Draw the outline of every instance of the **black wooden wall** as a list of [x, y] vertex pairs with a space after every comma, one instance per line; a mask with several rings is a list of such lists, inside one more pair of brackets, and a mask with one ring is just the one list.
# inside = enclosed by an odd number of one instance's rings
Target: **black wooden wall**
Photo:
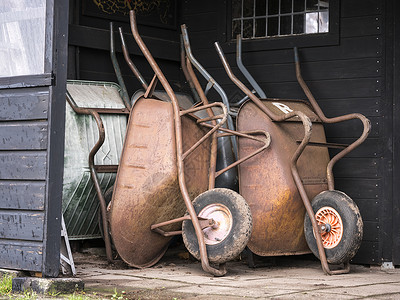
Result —
[[[299, 53], [303, 76], [325, 113], [329, 117], [355, 112], [359, 112], [367, 116], [372, 122], [372, 131], [364, 144], [339, 162], [334, 169], [336, 188], [345, 192], [356, 201], [361, 211], [364, 222], [364, 236], [362, 245], [353, 262], [380, 264], [382, 260], [392, 262], [392, 196], [391, 161], [392, 157], [391, 134], [391, 116], [392, 95], [388, 87], [390, 79], [388, 71], [392, 62], [387, 50], [390, 46], [391, 36], [390, 1], [372, 0], [344, 0], [339, 2], [339, 33], [337, 41], [331, 45], [320, 45], [300, 48]], [[238, 91], [225, 74], [212, 43], [221, 41], [231, 66], [235, 66], [235, 56], [228, 44], [230, 34], [227, 30], [229, 20], [228, 1], [207, 1], [184, 1], [182, 22], [187, 23], [193, 54], [224, 88], [230, 98], [238, 98]], [[270, 49], [267, 44], [263, 51], [251, 41], [243, 41], [243, 60], [245, 64], [269, 97], [306, 99], [295, 78], [293, 51], [290, 46]], [[361, 134], [360, 122], [354, 121], [326, 127], [328, 142], [349, 142]]]

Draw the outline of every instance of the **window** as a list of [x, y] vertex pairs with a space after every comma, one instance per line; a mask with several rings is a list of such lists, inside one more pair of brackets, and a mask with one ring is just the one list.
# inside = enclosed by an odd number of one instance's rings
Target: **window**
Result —
[[231, 38], [236, 39], [236, 34], [241, 34], [243, 39], [251, 39], [275, 37], [310, 34], [325, 33], [329, 33], [329, 0], [232, 0], [232, 33]]
[[9, 76], [40, 74], [44, 72], [45, 57], [45, 42], [46, 0], [0, 0], [0, 77]]

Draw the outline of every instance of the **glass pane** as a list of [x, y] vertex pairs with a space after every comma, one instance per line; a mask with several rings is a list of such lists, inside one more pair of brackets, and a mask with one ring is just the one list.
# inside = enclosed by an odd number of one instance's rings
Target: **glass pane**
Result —
[[293, 34], [300, 34], [304, 33], [304, 15], [302, 14], [298, 15], [294, 15], [293, 20]]
[[238, 34], [241, 34], [241, 21], [239, 20], [235, 20], [234, 22], [233, 20], [232, 27], [232, 38], [235, 39]]
[[291, 13], [292, 11], [292, 0], [281, 0], [281, 14], [286, 13]]
[[281, 18], [280, 31], [280, 35], [287, 35], [291, 34], [291, 16], [282, 16]]
[[273, 18], [268, 18], [268, 25], [267, 30], [268, 36], [274, 36], [278, 35], [278, 17], [271, 17]]
[[268, 0], [268, 14], [269, 16], [274, 15], [279, 13], [279, 0]]
[[307, 10], [312, 10], [310, 11], [317, 10], [318, 10], [318, 0], [307, 0]]
[[240, 18], [241, 16], [241, 14], [242, 0], [233, 0], [232, 3], [232, 18]]
[[319, 31], [320, 33], [329, 32], [329, 12], [327, 11], [323, 11], [319, 13]]
[[316, 13], [307, 13], [306, 16], [306, 33], [318, 33], [318, 12], [314, 12]]
[[305, 9], [305, 0], [294, 0], [294, 12], [303, 12]]
[[321, 0], [319, 1], [320, 9], [325, 9], [329, 8], [329, 0]]
[[251, 20], [243, 20], [243, 38], [252, 38], [253, 36], [253, 19]]
[[255, 5], [256, 3], [255, 14], [257, 16], [266, 16], [266, 0], [256, 0]]
[[252, 17], [254, 14], [254, 10], [253, 12], [254, 6], [254, 0], [243, 0], [243, 17]]
[[0, 76], [14, 76], [21, 75], [40, 74], [44, 72], [45, 38], [45, 30], [46, 0], [1, 0], [0, 8]]
[[265, 37], [266, 35], [266, 19], [264, 18], [260, 19], [256, 19], [255, 22], [255, 37]]

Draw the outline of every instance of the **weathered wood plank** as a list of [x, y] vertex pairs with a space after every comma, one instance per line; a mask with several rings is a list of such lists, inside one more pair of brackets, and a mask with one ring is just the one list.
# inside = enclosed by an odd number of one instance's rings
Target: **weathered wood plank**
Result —
[[44, 221], [44, 212], [34, 212], [12, 211], [0, 211], [0, 238], [3, 239], [28, 240], [31, 241], [43, 241]]
[[213, 12], [217, 9], [216, 1], [208, 0], [204, 1], [194, 1], [186, 2], [183, 7], [183, 15], [188, 16], [195, 15], [193, 14], [200, 13], [206, 13]]
[[[334, 124], [325, 124], [325, 129], [326, 135], [328, 139], [335, 138], [356, 138], [360, 137], [363, 131], [363, 125], [360, 121], [356, 120], [352, 120], [348, 121]], [[378, 125], [381, 121], [381, 118], [377, 117], [370, 117], [369, 119], [371, 123], [371, 130], [369, 134], [368, 138], [376, 138], [380, 136], [382, 128]], [[359, 113], [363, 113], [362, 109], [360, 109]]]
[[344, 113], [354, 113], [358, 112], [362, 110], [366, 117], [374, 117], [381, 116], [382, 113], [381, 108], [381, 98], [351, 98], [345, 99], [341, 99], [331, 99], [324, 101], [319, 100], [318, 103], [326, 116], [329, 117], [334, 117]]
[[353, 199], [357, 204], [359, 208], [363, 221], [374, 222], [378, 222], [379, 220], [379, 212], [381, 204], [379, 203], [378, 199]]
[[43, 252], [43, 247], [41, 243], [27, 242], [18, 242], [10, 240], [0, 240], [1, 266], [3, 268], [22, 270], [35, 271], [42, 272]]
[[202, 32], [211, 30], [215, 30], [217, 29], [219, 13], [216, 11], [217, 7], [216, 6], [214, 11], [204, 12], [201, 13], [192, 11], [192, 12], [188, 11], [189, 14], [185, 14], [183, 17], [183, 23], [191, 24], [188, 28], [189, 36], [190, 38], [192, 34], [196, 32]]
[[381, 161], [379, 158], [343, 158], [337, 162], [333, 169], [334, 176], [340, 178], [340, 177], [345, 178], [363, 178], [370, 179], [379, 178], [380, 176], [379, 166]]
[[381, 262], [379, 248], [379, 242], [377, 242], [363, 241], [360, 247], [360, 248], [355, 256], [355, 257], [350, 261], [354, 263], [369, 264], [380, 264]]
[[[74, 25], [70, 24], [69, 27], [69, 37], [68, 44], [71, 45], [89, 48], [105, 50], [109, 51], [110, 47], [110, 34], [109, 30], [100, 29], [91, 27]], [[144, 37], [144, 41], [151, 50], [152, 54], [155, 58], [178, 61], [180, 60], [179, 49], [179, 43], [169, 40]], [[142, 54], [131, 38], [126, 37], [127, 46], [133, 54]], [[115, 39], [116, 49], [120, 49], [119, 40]]]
[[28, 75], [8, 77], [0, 77], [0, 90], [3, 89], [9, 89], [20, 88], [33, 87], [50, 86], [51, 84], [52, 78], [52, 74], [50, 73], [43, 73], [45, 74], [32, 75]]
[[[382, 188], [382, 179], [380, 178], [375, 179], [361, 178], [335, 178], [335, 189], [343, 191], [359, 204], [365, 206], [371, 205], [375, 205], [375, 202], [383, 195]], [[377, 215], [378, 214], [378, 210], [372, 212]]]
[[383, 10], [383, 2], [385, 1], [377, 0], [347, 0], [345, 1], [341, 1], [341, 17], [350, 17], [363, 16], [368, 15], [381, 14]]
[[363, 237], [363, 241], [367, 241], [374, 242], [379, 240], [379, 223], [377, 222], [364, 221], [363, 223], [364, 225]]
[[382, 16], [378, 15], [372, 16], [355, 17], [347, 18], [342, 18], [340, 27], [341, 37], [354, 37], [358, 36], [377, 35], [381, 34], [382, 30]]
[[2, 199], [0, 202], [0, 209], [7, 209], [30, 210], [44, 210], [45, 189], [45, 182], [37, 182], [35, 181], [31, 182], [9, 181], [0, 181], [0, 199]]
[[14, 90], [0, 90], [0, 121], [11, 120], [24, 120], [43, 119], [47, 119], [48, 113], [49, 92], [48, 88], [39, 87], [41, 88], [29, 88]]
[[[368, 137], [361, 145], [346, 155], [345, 157], [365, 157], [363, 158], [372, 157], [382, 157], [384, 150], [386, 146], [382, 138], [376, 138]], [[355, 138], [329, 138], [329, 142], [349, 145], [351, 143], [355, 141]], [[335, 149], [330, 149], [330, 155], [332, 156], [340, 151]]]
[[[382, 53], [383, 41], [380, 36], [363, 36], [361, 37], [342, 38], [339, 45], [323, 47], [323, 52], [320, 47], [299, 48], [300, 61], [303, 62], [339, 60], [380, 57]], [[269, 48], [259, 49], [255, 40], [250, 43], [243, 42], [243, 60], [247, 66], [260, 64], [293, 63], [294, 59], [293, 49], [267, 50]], [[219, 66], [223, 67], [213, 46], [205, 45], [204, 47], [196, 49], [192, 49], [194, 55], [205, 68]], [[229, 62], [234, 65], [235, 59], [236, 45], [232, 44], [230, 48], [226, 45], [222, 45]]]
[[48, 126], [47, 122], [12, 122], [0, 123], [0, 150], [44, 150], [47, 148], [48, 138]]
[[[330, 61], [306, 62], [301, 62], [301, 72], [304, 80], [308, 81], [338, 79], [343, 79], [366, 78], [368, 77], [380, 79], [382, 72], [382, 63], [380, 59], [372, 58], [365, 58], [363, 59], [340, 60]], [[248, 70], [259, 84], [264, 84], [274, 82], [281, 82], [296, 81], [295, 65], [294, 62], [282, 64], [267, 64], [247, 65], [247, 59], [245, 62]], [[219, 79], [218, 83], [222, 85], [227, 84], [231, 82], [226, 74], [225, 70], [220, 68], [220, 65], [215, 68], [209, 68], [207, 71], [215, 77]], [[237, 67], [231, 69], [240, 79], [244, 78]], [[247, 84], [246, 80], [242, 81]], [[232, 62], [233, 66], [236, 63]]]
[[47, 156], [45, 151], [25, 152], [27, 151], [0, 151], [0, 179], [9, 179], [42, 180], [46, 179], [47, 160], [46, 159]]
[[[381, 79], [371, 78], [359, 78], [355, 79], [332, 80], [316, 81], [308, 81], [307, 84], [310, 90], [318, 101], [330, 99], [368, 98], [376, 98], [381, 96], [382, 91], [381, 87], [382, 83]], [[273, 98], [290, 99], [304, 99], [305, 96], [303, 91], [297, 82], [285, 82], [281, 83], [275, 82], [273, 83], [261, 84], [261, 86], [267, 95]], [[228, 85], [222, 85], [226, 92], [229, 99], [233, 99], [239, 90], [236, 85], [230, 84]], [[218, 77], [215, 81], [219, 82]], [[362, 114], [362, 106], [360, 111]]]

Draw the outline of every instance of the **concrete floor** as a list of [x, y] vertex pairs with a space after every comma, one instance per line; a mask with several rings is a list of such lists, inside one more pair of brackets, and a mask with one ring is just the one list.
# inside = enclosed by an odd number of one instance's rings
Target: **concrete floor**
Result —
[[225, 277], [214, 277], [204, 272], [198, 262], [188, 259], [188, 255], [184, 248], [178, 247], [168, 251], [158, 264], [150, 268], [141, 270], [130, 268], [121, 262], [114, 265], [108, 265], [103, 252], [90, 250], [83, 253], [75, 253], [74, 257], [78, 275], [84, 282], [86, 293], [98, 294], [123, 293], [125, 299], [253, 299], [362, 299], [366, 298], [379, 299], [400, 299], [400, 269], [384, 270], [377, 266], [372, 267], [356, 265], [352, 265], [350, 274], [329, 276], [324, 275], [319, 263], [312, 256], [290, 257], [281, 257], [273, 259], [263, 259], [263, 267], [249, 268], [245, 259], [227, 263], [228, 273]]

